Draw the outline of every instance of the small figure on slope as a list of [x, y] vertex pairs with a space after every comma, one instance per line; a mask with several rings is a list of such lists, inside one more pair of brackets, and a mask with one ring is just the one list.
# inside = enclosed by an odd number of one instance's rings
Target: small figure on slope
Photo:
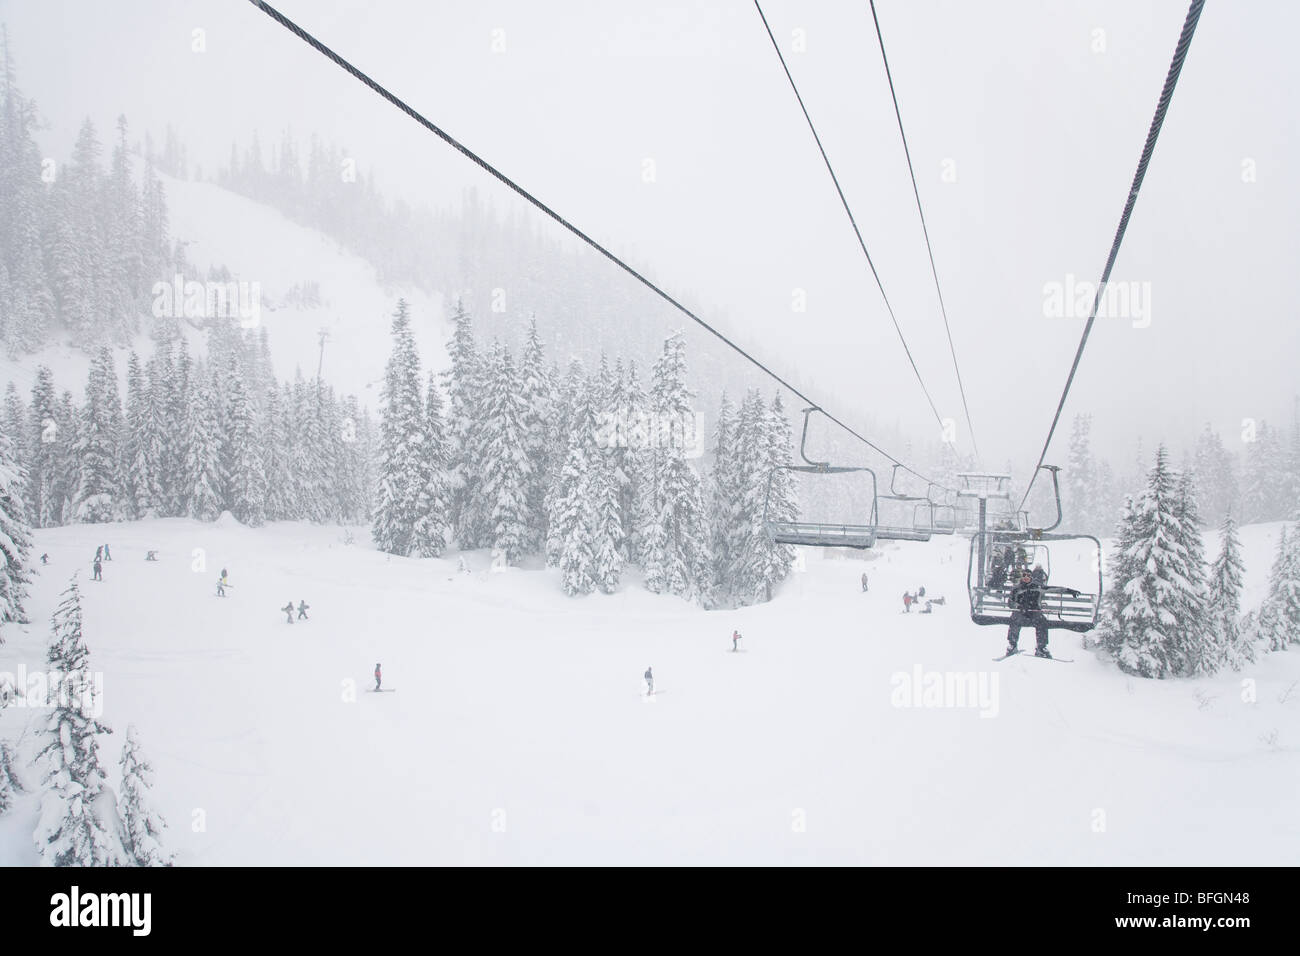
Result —
[[294, 606], [293, 605], [292, 600], [290, 600], [285, 607], [281, 608], [286, 614], [288, 623], [292, 624], [294, 620], [293, 615]]
[[910, 613], [911, 604], [916, 600], [911, 593], [905, 592], [903, 596], [904, 609], [906, 613]]
[[43, 553], [40, 558], [43, 565], [48, 563], [48, 553]]
[[305, 612], [310, 606], [305, 604], [306, 601], [300, 600], [297, 610], [298, 610], [298, 619], [308, 619]]
[[381, 685], [381, 665], [377, 662], [375, 666], [374, 676], [375, 680], [375, 686], [374, 690], [379, 693]]
[[103, 545], [98, 546], [96, 551], [94, 561], [102, 561], [103, 557]]
[[225, 597], [225, 583], [224, 578], [219, 578], [216, 584], [216, 595], [220, 597]]
[[654, 692], [652, 668], [648, 666], [643, 676], [647, 684], [647, 695], [652, 695]]
[[145, 560], [151, 562], [155, 562], [158, 560], [156, 556], [157, 554], [156, 550], [149, 550], [147, 552]]
[[733, 652], [738, 651], [738, 641], [742, 638], [737, 629], [733, 633]]
[[865, 594], [868, 590], [868, 576], [866, 572], [864, 572], [861, 577], [861, 582], [862, 590]]
[[92, 580], [102, 581], [102, 562], [98, 556], [93, 563], [93, 576]]
[[111, 557], [108, 544], [103, 544], [103, 558], [105, 562], [111, 560]]

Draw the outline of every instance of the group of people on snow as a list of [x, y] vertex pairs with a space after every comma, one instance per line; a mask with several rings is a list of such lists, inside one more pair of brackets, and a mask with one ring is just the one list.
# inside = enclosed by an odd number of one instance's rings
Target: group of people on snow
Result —
[[925, 614], [932, 613], [933, 606], [937, 605], [942, 606], [946, 604], [946, 599], [942, 596], [926, 598], [926, 587], [920, 586], [915, 594], [905, 591], [903, 596], [904, 612], [909, 613], [913, 605], [924, 604], [924, 609], [918, 612]]
[[[102, 581], [102, 568], [103, 562], [111, 560], [111, 555], [107, 544], [98, 546], [93, 560], [92, 567], [93, 575], [91, 580]], [[45, 563], [45, 555], [42, 556], [43, 563]]]
[[[298, 613], [297, 619], [303, 620], [308, 619], [305, 611], [311, 607], [304, 602], [301, 599], [297, 607]], [[291, 598], [286, 606], [280, 609], [286, 612], [287, 618], [287, 622], [292, 624], [294, 620], [293, 614], [294, 606]]]

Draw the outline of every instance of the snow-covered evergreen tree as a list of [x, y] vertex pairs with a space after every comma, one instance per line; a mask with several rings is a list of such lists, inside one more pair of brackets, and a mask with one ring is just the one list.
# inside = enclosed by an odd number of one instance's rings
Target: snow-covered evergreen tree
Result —
[[122, 504], [124, 513], [131, 519], [155, 517], [161, 513], [161, 491], [158, 484], [158, 468], [161, 451], [161, 439], [153, 428], [149, 387], [138, 357], [134, 351], [128, 356], [127, 395], [121, 452]]
[[149, 791], [153, 785], [153, 769], [141, 751], [135, 725], [128, 725], [120, 760], [121, 776], [121, 791], [118, 798], [118, 812], [122, 825], [121, 844], [131, 865], [145, 867], [172, 865], [173, 857], [163, 848], [162, 841], [167, 824], [150, 802]]
[[489, 543], [495, 555], [508, 564], [516, 564], [529, 543], [529, 530], [534, 524], [528, 496], [533, 466], [526, 445], [527, 409], [518, 388], [515, 367], [506, 346], [497, 342], [488, 357], [486, 383], [482, 404], [483, 425], [474, 439], [474, 456], [480, 468], [481, 480], [480, 492], [489, 527]]
[[534, 318], [529, 324], [520, 369], [519, 392], [525, 407], [524, 420], [524, 445], [531, 467], [527, 493], [530, 522], [526, 551], [535, 552], [543, 549], [546, 538], [546, 496], [550, 475], [549, 423], [555, 399], [553, 386]]
[[112, 731], [95, 717], [94, 690], [87, 649], [83, 639], [79, 591], [74, 577], [53, 616], [53, 638], [47, 657], [49, 675], [62, 675], [57, 702], [49, 714], [43, 736], [45, 741], [39, 756], [46, 769], [40, 815], [34, 839], [44, 866], [109, 866], [124, 863], [118, 837], [106, 824], [102, 797], [112, 797], [100, 762], [98, 735]]
[[1300, 643], [1300, 532], [1284, 527], [1281, 532], [1274, 562], [1270, 572], [1268, 591], [1260, 607], [1252, 616], [1249, 634], [1268, 652], [1287, 650], [1291, 644]]
[[221, 439], [216, 398], [216, 390], [209, 377], [196, 370], [194, 386], [190, 389], [183, 444], [186, 454], [184, 477], [180, 486], [186, 515], [201, 520], [216, 520], [223, 508], [221, 465]]
[[1205, 553], [1194, 478], [1190, 472], [1185, 472], [1177, 478], [1174, 513], [1178, 523], [1180, 552], [1184, 561], [1177, 593], [1180, 604], [1175, 616], [1183, 623], [1183, 639], [1187, 652], [1186, 674], [1190, 676], [1214, 674], [1220, 665], [1222, 654], [1221, 638], [1212, 624], [1212, 613], [1206, 569]]
[[1198, 436], [1194, 450], [1193, 467], [1197, 481], [1200, 500], [1207, 514], [1225, 514], [1238, 508], [1240, 504], [1234, 457], [1226, 449], [1219, 434], [1207, 423], [1202, 433]]
[[1209, 607], [1210, 625], [1217, 637], [1220, 665], [1238, 671], [1256, 659], [1253, 637], [1242, 629], [1240, 595], [1244, 577], [1244, 566], [1235, 522], [1230, 512], [1226, 512], [1220, 528], [1220, 551], [1211, 568], [1209, 591]]
[[28, 446], [30, 450], [28, 469], [29, 490], [27, 496], [30, 523], [35, 527], [51, 527], [60, 523], [58, 504], [55, 499], [55, 470], [58, 464], [59, 423], [56, 418], [57, 410], [53, 372], [46, 366], [39, 366], [32, 389], [32, 399], [29, 411]]
[[482, 420], [481, 407], [484, 383], [484, 368], [474, 342], [471, 317], [458, 299], [453, 320], [455, 331], [448, 347], [450, 366], [444, 373], [449, 404], [447, 420], [451, 462], [453, 523], [457, 542], [462, 549], [479, 548], [487, 538], [486, 520], [478, 490], [481, 477], [480, 462], [475, 459], [474, 439]]
[[1144, 677], [1167, 678], [1187, 673], [1194, 659], [1187, 630], [1194, 623], [1180, 618], [1189, 606], [1188, 558], [1182, 521], [1179, 516], [1178, 477], [1169, 468], [1165, 448], [1160, 446], [1144, 492], [1136, 499], [1129, 499], [1117, 531], [1117, 548], [1112, 552], [1109, 574], [1110, 588], [1104, 597], [1097, 637], [1124, 671]]
[[708, 543], [711, 537], [700, 479], [686, 458], [688, 436], [695, 420], [691, 393], [686, 384], [685, 342], [679, 334], [666, 339], [663, 352], [654, 365], [651, 398], [652, 428], [649, 475], [642, 488], [641, 520], [642, 562], [647, 588], [655, 592], [668, 592], [711, 607], [716, 589]]
[[80, 466], [80, 481], [77, 493], [77, 516], [80, 521], [90, 523], [111, 521], [116, 517], [117, 505], [115, 497], [121, 484], [119, 470], [122, 414], [118, 394], [118, 382], [111, 353], [107, 347], [96, 350], [89, 369], [77, 454]]
[[289, 408], [293, 399], [286, 386], [270, 385], [266, 391], [262, 429], [263, 441], [264, 470], [266, 481], [266, 514], [268, 521], [296, 520], [301, 514], [295, 492], [291, 469]]
[[416, 549], [415, 529], [421, 514], [421, 497], [427, 493], [428, 479], [424, 459], [425, 410], [421, 402], [419, 360], [410, 326], [408, 305], [400, 299], [392, 321], [393, 350], [386, 366], [385, 381], [381, 398], [384, 404], [381, 422], [377, 495], [372, 535], [378, 550], [407, 557]]
[[27, 509], [22, 496], [27, 485], [26, 477], [13, 457], [13, 444], [8, 434], [0, 430], [0, 623], [27, 621], [24, 608], [30, 576], [31, 533], [26, 521]]
[[1267, 422], [1260, 421], [1252, 440], [1247, 445], [1246, 459], [1242, 489], [1243, 523], [1253, 523], [1284, 519], [1288, 513], [1287, 504], [1292, 500], [1286, 495], [1288, 483], [1285, 450], [1279, 435]]
[[714, 561], [716, 579], [723, 594], [734, 591], [732, 577], [732, 564], [739, 542], [738, 521], [741, 496], [739, 484], [737, 425], [737, 410], [723, 391], [714, 434], [713, 459], [709, 482], [710, 504], [711, 550]]
[[420, 557], [438, 557], [443, 554], [451, 537], [451, 482], [448, 468], [450, 448], [446, 429], [443, 419], [443, 404], [435, 374], [431, 372], [427, 386], [424, 419], [424, 447], [421, 463], [423, 467], [422, 486], [416, 511], [418, 515], [414, 531], [414, 548]]
[[11, 809], [15, 796], [26, 791], [14, 767], [14, 753], [7, 741], [0, 740], [0, 817]]
[[227, 405], [228, 439], [230, 450], [229, 462], [232, 470], [226, 477], [225, 485], [228, 490], [227, 504], [234, 517], [243, 524], [252, 527], [260, 526], [265, 522], [267, 489], [262, 457], [263, 443], [255, 407], [239, 376], [233, 375], [228, 385]]

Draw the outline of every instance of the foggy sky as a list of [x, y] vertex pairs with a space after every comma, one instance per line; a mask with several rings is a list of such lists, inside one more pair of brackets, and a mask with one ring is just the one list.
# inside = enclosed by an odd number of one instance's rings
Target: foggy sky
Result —
[[[840, 396], [842, 418], [896, 420], [924, 441], [938, 433], [752, 2], [646, 4], [625, 2], [487, 3], [282, 0], [277, 7], [605, 245], [624, 255], [782, 374], [798, 369], [815, 376], [810, 392]], [[1044, 284], [1099, 278], [1188, 4], [1184, 3], [880, 0], [877, 4], [978, 440], [988, 468], [1026, 470], [1037, 456], [1086, 317], [1046, 318]], [[1288, 46], [1300, 22], [1294, 3], [1207, 3], [1112, 279], [1150, 292], [1148, 317], [1098, 320], [1049, 459], [1065, 465], [1070, 417], [1092, 412], [1094, 449], [1127, 468], [1137, 436], [1182, 444], [1210, 421], [1236, 449], [1246, 417], [1290, 425], [1300, 341], [1289, 279], [1297, 259], [1296, 98], [1300, 69]], [[86, 114], [107, 141], [116, 115], [126, 113], [136, 139], [172, 123], [207, 176], [258, 129], [265, 159], [284, 128], [343, 144], [387, 196], [447, 205], [473, 184], [502, 211], [523, 202], [244, 1], [0, 0], [22, 85], [51, 126], [37, 134], [44, 151], [63, 160]], [[840, 178], [904, 332], [942, 415], [956, 419], [960, 448], [970, 444], [868, 4], [766, 2], [763, 6]], [[807, 290], [807, 313], [792, 312], [793, 289]], [[205, 30], [206, 53], [192, 51], [194, 29]], [[644, 182], [645, 160], [654, 160], [655, 182]], [[806, 38], [806, 52], [792, 49], [796, 29]], [[632, 281], [610, 266], [611, 282]]]

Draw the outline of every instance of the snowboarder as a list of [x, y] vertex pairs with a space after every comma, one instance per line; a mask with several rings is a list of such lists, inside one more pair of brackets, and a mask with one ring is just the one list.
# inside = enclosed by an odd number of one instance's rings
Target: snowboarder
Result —
[[377, 662], [375, 666], [374, 676], [375, 680], [375, 686], [374, 691], [379, 692], [380, 691], [381, 681], [381, 665]]
[[1031, 571], [1026, 567], [1021, 573], [1020, 583], [1012, 589], [1008, 602], [1012, 609], [1008, 632], [1008, 656], [1017, 651], [1020, 629], [1026, 625], [1034, 625], [1036, 636], [1036, 657], [1052, 657], [1048, 648], [1049, 633], [1046, 618], [1041, 610], [1042, 587], [1033, 583]]
[[103, 545], [97, 547], [94, 561], [101, 561], [103, 558]]
[[733, 633], [733, 652], [738, 650], [737, 644], [741, 637], [737, 629]]
[[158, 560], [156, 556], [157, 553], [156, 550], [148, 550], [145, 559], [147, 561], [155, 562]]
[[224, 579], [218, 579], [216, 586], [217, 590], [217, 596], [225, 597], [225, 583]]
[[921, 586], [917, 593], [917, 599], [924, 599], [926, 594], [926, 590], [924, 586]]
[[297, 610], [298, 610], [298, 619], [308, 619], [305, 612], [310, 607], [304, 603], [306, 601], [300, 600]]
[[102, 561], [97, 557], [93, 564], [93, 580], [102, 581]]
[[868, 576], [866, 572], [864, 572], [861, 577], [862, 590], [865, 594], [868, 590]]
[[294, 607], [291, 599], [284, 608], [280, 609], [285, 611], [287, 616], [287, 622], [292, 624], [294, 620], [292, 614]]
[[647, 667], [647, 669], [643, 675], [648, 687], [647, 696], [654, 694], [652, 667]]
[[910, 613], [911, 606], [915, 599], [911, 593], [905, 591], [903, 598], [905, 612]]
[[926, 600], [924, 609], [918, 613], [927, 614], [932, 613], [932, 608], [933, 602], [930, 600]]
[[109, 550], [109, 545], [104, 543], [103, 548], [103, 560], [107, 561], [111, 560], [111, 556]]

